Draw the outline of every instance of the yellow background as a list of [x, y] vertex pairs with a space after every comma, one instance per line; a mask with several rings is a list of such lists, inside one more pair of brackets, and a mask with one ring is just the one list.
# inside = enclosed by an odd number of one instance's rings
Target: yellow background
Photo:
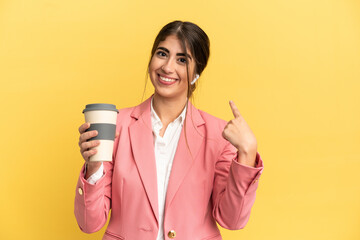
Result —
[[[119, 108], [140, 104], [145, 82], [146, 67], [154, 39], [161, 27], [173, 20], [193, 21], [205, 30], [211, 40], [211, 54], [208, 66], [200, 79], [194, 102], [196, 107], [229, 121], [233, 117], [227, 100], [233, 99], [258, 139], [258, 150], [263, 158], [265, 167], [259, 186], [250, 219], [245, 229], [237, 231], [221, 230], [224, 240], [237, 239], [295, 240], [310, 239], [343, 240], [360, 239], [360, 183], [359, 179], [360, 113], [359, 109], [360, 71], [360, 2], [356, 0], [308, 0], [196, 1], [192, 0], [174, 1], [124, 1], [64, 0], [60, 1], [40, 0], [1, 0], [0, 5], [0, 76], [1, 132], [0, 205], [0, 239], [100, 239], [105, 229], [90, 235], [80, 232], [73, 213], [73, 207], [77, 178], [83, 162], [78, 145], [78, 127], [85, 121], [82, 111], [86, 104], [97, 102], [113, 103]], [[153, 91], [148, 80], [147, 97]]]

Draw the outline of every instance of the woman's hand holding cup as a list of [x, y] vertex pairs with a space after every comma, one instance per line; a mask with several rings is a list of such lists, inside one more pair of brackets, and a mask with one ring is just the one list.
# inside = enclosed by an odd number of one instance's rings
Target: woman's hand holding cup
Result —
[[99, 140], [86, 141], [89, 139], [98, 135], [98, 133], [96, 130], [85, 132], [90, 126], [90, 123], [83, 123], [79, 128], [80, 137], [79, 138], [79, 145], [81, 154], [83, 158], [87, 164], [86, 176], [85, 177], [86, 179], [98, 170], [98, 169], [101, 165], [101, 161], [96, 161], [90, 162], [89, 160], [90, 156], [95, 155], [97, 151], [96, 149], [90, 149], [97, 146], [101, 143], [100, 142]]
[[[102, 162], [98, 161], [89, 161], [90, 156], [95, 155], [97, 151], [97, 149], [91, 149], [101, 144], [99, 140], [86, 141], [89, 139], [98, 135], [98, 132], [95, 130], [86, 132], [86, 128], [87, 130], [90, 126], [90, 123], [83, 123], [79, 128], [80, 138], [79, 136], [79, 141], [78, 146], [79, 144], [81, 154], [86, 163], [87, 167], [86, 175], [85, 177], [86, 179], [98, 170]], [[119, 136], [119, 133], [116, 133], [115, 138]]]
[[86, 179], [98, 170], [103, 161], [112, 161], [114, 143], [115, 139], [118, 135], [116, 132], [116, 127], [117, 115], [119, 112], [114, 104], [98, 103], [87, 104], [83, 111], [85, 118], [85, 123], [80, 126], [79, 131], [80, 135], [79, 142], [80, 151], [86, 163]]

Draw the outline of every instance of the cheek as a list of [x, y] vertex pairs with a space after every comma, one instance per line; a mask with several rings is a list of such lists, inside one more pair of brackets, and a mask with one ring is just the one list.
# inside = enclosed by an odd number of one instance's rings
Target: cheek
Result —
[[149, 74], [152, 78], [156, 77], [157, 73], [156, 72], [157, 69], [155, 65], [154, 64], [150, 64], [149, 67]]
[[[187, 74], [188, 76], [186, 69], [185, 67], [185, 69], [181, 69], [181, 74], [180, 72], [181, 76], [181, 80], [182, 79], [186, 81], [188, 77]], [[189, 76], [190, 78], [190, 74], [189, 72]]]
[[188, 82], [186, 78], [186, 76], [182, 79], [181, 84], [182, 88], [187, 88], [188, 84]]
[[154, 71], [152, 70], [156, 69], [156, 67], [157, 63], [155, 58], [153, 56], [152, 58], [149, 65], [149, 71]]
[[150, 75], [153, 71], [154, 69], [154, 68], [153, 64], [150, 64], [148, 68], [149, 70]]

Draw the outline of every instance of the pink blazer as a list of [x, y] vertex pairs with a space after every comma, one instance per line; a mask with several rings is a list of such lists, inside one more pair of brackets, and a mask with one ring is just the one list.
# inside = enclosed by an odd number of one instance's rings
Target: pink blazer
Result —
[[[252, 168], [238, 163], [236, 159], [238, 150], [222, 137], [222, 132], [227, 122], [195, 108], [189, 101], [185, 123], [182, 129], [169, 180], [165, 206], [164, 226], [165, 239], [190, 240], [218, 240], [222, 239], [216, 223], [225, 228], [233, 230], [244, 228], [249, 219], [251, 208], [255, 200], [255, 194], [258, 184], [258, 180], [263, 170], [263, 163], [258, 152], [256, 158], [256, 167]], [[116, 130], [120, 135], [114, 143], [113, 162], [104, 162], [104, 176], [95, 184], [88, 183], [84, 178], [84, 165], [81, 170], [76, 189], [75, 204], [74, 212], [79, 226], [83, 232], [90, 233], [100, 230], [105, 224], [111, 208], [111, 218], [102, 240], [126, 239], [131, 240], [155, 240], [158, 232], [158, 217], [157, 180], [150, 111], [151, 97], [136, 107], [119, 109]], [[185, 139], [185, 129], [188, 145]]]

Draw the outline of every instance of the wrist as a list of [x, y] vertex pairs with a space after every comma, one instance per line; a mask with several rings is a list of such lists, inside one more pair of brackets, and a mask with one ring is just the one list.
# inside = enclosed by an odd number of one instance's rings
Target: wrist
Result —
[[86, 167], [86, 172], [85, 179], [87, 179], [99, 169], [102, 163], [101, 161], [96, 161], [92, 162], [86, 162], [85, 169]]
[[238, 149], [237, 155], [237, 159], [238, 163], [249, 166], [254, 167], [255, 167], [256, 163], [256, 151], [246, 152], [239, 150]]

